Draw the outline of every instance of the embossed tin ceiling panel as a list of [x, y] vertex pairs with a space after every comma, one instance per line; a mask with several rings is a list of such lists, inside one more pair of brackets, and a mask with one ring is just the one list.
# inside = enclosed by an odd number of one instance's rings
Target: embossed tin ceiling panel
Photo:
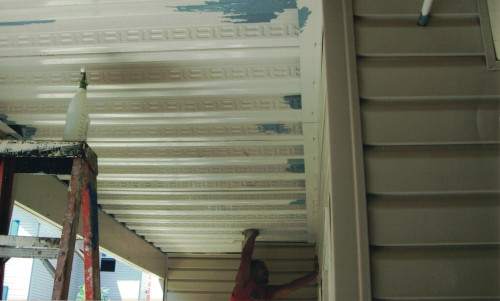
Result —
[[98, 199], [103, 210], [165, 252], [236, 252], [241, 248], [241, 231], [247, 228], [262, 229], [262, 240], [283, 241], [311, 241], [314, 218], [308, 208], [306, 184], [307, 167], [304, 140], [299, 37], [301, 26], [296, 1], [275, 0], [263, 1], [128, 1], [124, 0], [90, 1], [62, 1], [7, 0], [0, 3], [0, 112], [4, 123], [21, 126], [25, 139], [58, 140], [62, 138], [67, 107], [76, 90], [80, 67], [85, 66], [88, 78], [88, 103], [91, 123], [87, 141], [99, 156]]

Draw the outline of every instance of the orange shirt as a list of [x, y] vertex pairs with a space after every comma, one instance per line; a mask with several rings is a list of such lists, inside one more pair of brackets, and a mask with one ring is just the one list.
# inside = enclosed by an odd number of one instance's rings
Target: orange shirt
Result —
[[253, 280], [249, 280], [249, 281], [243, 290], [236, 296], [234, 296], [234, 290], [232, 294], [230, 301], [252, 301], [256, 300], [261, 301], [266, 301], [271, 300], [271, 293], [269, 289], [267, 288], [263, 288], [257, 285]]

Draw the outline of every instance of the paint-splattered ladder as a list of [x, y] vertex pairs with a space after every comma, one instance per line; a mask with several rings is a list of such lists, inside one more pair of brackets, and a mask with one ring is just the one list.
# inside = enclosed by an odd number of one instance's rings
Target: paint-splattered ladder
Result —
[[0, 291], [3, 286], [4, 266], [9, 257], [35, 255], [28, 257], [46, 258], [57, 258], [57, 265], [54, 271], [54, 284], [52, 300], [66, 300], [68, 296], [72, 264], [75, 248], [77, 229], [81, 210], [82, 216], [83, 249], [84, 257], [86, 300], [100, 300], [99, 245], [97, 215], [97, 189], [96, 176], [98, 172], [97, 167], [97, 156], [85, 142], [35, 141], [3, 140], [0, 143], [0, 208], [0, 235], [8, 235], [13, 206], [12, 191], [15, 173], [27, 173], [57, 175], [71, 175], [69, 182], [68, 195], [62, 229], [61, 239], [31, 238], [0, 236]]

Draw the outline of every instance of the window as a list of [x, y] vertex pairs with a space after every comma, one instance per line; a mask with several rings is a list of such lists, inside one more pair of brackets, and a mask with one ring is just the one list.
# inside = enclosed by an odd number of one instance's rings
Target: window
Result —
[[[14, 236], [18, 235], [20, 220], [12, 220], [11, 223], [9, 230], [9, 234], [8, 235]], [[6, 299], [1, 299], [4, 300]]]
[[487, 62], [489, 70], [500, 70], [500, 1], [496, 0], [480, 0], [478, 3], [479, 12], [481, 23], [481, 27]]
[[105, 272], [115, 272], [116, 260], [112, 258], [102, 258], [101, 260], [100, 271]]

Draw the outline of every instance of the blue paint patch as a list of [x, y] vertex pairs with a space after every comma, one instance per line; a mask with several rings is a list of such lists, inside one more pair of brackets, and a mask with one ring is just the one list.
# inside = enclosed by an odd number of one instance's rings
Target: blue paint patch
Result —
[[27, 126], [28, 125], [19, 125], [15, 122], [11, 121], [8, 120], [8, 116], [5, 114], [0, 114], [0, 120], [9, 126], [18, 133], [16, 134], [11, 134], [15, 139], [24, 140], [31, 140], [34, 135], [36, 134], [37, 130], [36, 128]]
[[307, 21], [308, 18], [311, 13], [311, 11], [306, 7], [302, 7], [298, 12], [299, 22], [299, 26], [302, 33], [302, 30], [305, 25], [306, 25]]
[[0, 22], [0, 26], [17, 26], [35, 24], [40, 24], [53, 23], [57, 21], [55, 20], [31, 20], [29, 21], [23, 21], [5, 22]]
[[298, 200], [290, 202], [290, 205], [304, 205], [306, 204], [306, 200], [302, 199], [303, 200]]
[[305, 173], [305, 164], [304, 159], [288, 159], [287, 165], [288, 165], [286, 169], [288, 172], [297, 173]]
[[262, 133], [273, 132], [277, 134], [286, 134], [291, 132], [291, 129], [283, 124], [259, 124], [258, 127], [260, 132]]
[[278, 17], [278, 14], [282, 13], [287, 9], [296, 9], [297, 7], [296, 0], [219, 0], [215, 1], [205, 1], [205, 5], [197, 5], [175, 6], [176, 10], [182, 12], [222, 12], [225, 17], [229, 19], [231, 23], [260, 23], [269, 22]]
[[295, 109], [302, 109], [301, 96], [302, 95], [288, 95], [283, 97], [284, 102], [290, 106], [290, 108]]

